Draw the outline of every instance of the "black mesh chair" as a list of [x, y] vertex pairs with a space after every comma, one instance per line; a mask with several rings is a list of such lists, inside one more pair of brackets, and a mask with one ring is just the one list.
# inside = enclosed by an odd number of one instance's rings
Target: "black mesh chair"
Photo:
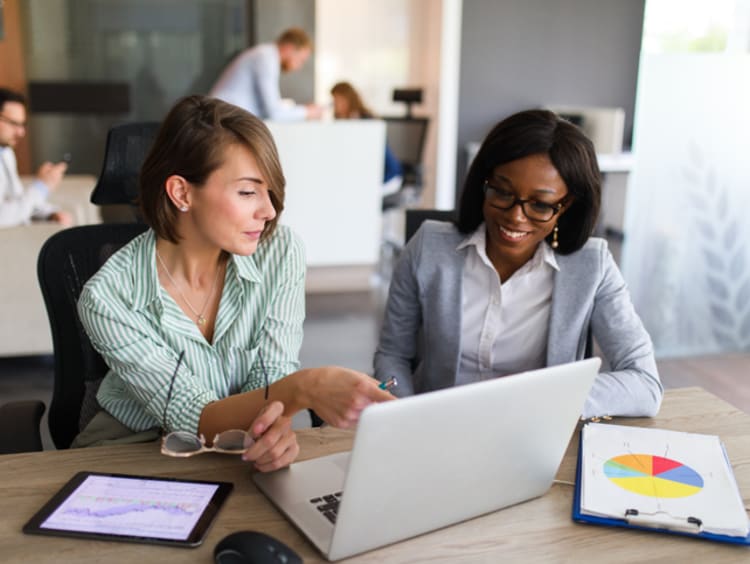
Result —
[[97, 205], [132, 204], [137, 196], [137, 181], [141, 165], [152, 145], [158, 131], [159, 123], [152, 122], [118, 124], [111, 128], [107, 137], [104, 161], [101, 173], [91, 196], [91, 202]]
[[456, 212], [452, 210], [420, 209], [407, 209], [405, 212], [405, 242], [409, 241], [421, 225], [425, 220], [450, 221], [454, 221], [456, 217]]
[[104, 263], [111, 255], [135, 237], [146, 230], [146, 226], [140, 223], [87, 225], [64, 230], [50, 237], [41, 249], [38, 260], [38, 277], [51, 328], [54, 354], [54, 383], [52, 399], [49, 411], [49, 428], [53, 441], [58, 449], [68, 448], [75, 437], [96, 412], [95, 394], [101, 380], [107, 371], [107, 367], [100, 355], [94, 350], [79, 320], [76, 305], [84, 284]]
[[[76, 227], [56, 233], [43, 245], [38, 258], [37, 273], [51, 328], [54, 354], [54, 381], [52, 401], [49, 410], [49, 426], [53, 441], [58, 449], [68, 448], [75, 437], [97, 411], [95, 396], [99, 383], [108, 369], [102, 358], [93, 348], [78, 318], [76, 304], [84, 284], [104, 263], [111, 255], [147, 228], [145, 224], [139, 223], [132, 210], [128, 217], [129, 223], [108, 223]], [[117, 124], [108, 133], [104, 160], [100, 176], [91, 196], [92, 203], [103, 206], [118, 205], [134, 209], [140, 168], [155, 138], [160, 124], [153, 122]]]

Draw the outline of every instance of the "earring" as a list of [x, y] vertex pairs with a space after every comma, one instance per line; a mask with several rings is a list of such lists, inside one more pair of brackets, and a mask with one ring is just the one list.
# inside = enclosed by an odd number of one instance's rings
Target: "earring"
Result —
[[551, 247], [556, 250], [559, 246], [558, 239], [558, 226], [556, 223], [555, 226], [553, 230], [553, 239], [551, 243]]
[[178, 209], [182, 212], [187, 212], [189, 208], [188, 207], [183, 205]]

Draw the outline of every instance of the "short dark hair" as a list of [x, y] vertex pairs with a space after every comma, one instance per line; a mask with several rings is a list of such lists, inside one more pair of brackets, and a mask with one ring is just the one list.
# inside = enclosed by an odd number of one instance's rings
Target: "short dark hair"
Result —
[[289, 44], [298, 49], [303, 48], [312, 49], [312, 41], [309, 36], [302, 28], [296, 27], [292, 27], [284, 31], [277, 37], [276, 41], [277, 45]]
[[8, 89], [4, 88], [0, 88], [0, 112], [4, 107], [5, 103], [10, 102], [20, 103], [25, 106], [28, 104], [24, 95], [18, 92]]
[[138, 204], [144, 220], [160, 237], [177, 244], [179, 238], [175, 226], [178, 211], [169, 198], [165, 189], [166, 180], [173, 175], [179, 175], [195, 186], [201, 187], [210, 175], [223, 164], [227, 147], [236, 144], [243, 145], [251, 151], [268, 186], [269, 196], [277, 216], [266, 224], [262, 238], [270, 236], [277, 224], [284, 206], [285, 190], [285, 180], [274, 141], [269, 130], [261, 120], [241, 108], [215, 98], [193, 95], [182, 99], [171, 109], [161, 125], [157, 136], [140, 172]]
[[482, 144], [469, 169], [462, 192], [456, 225], [462, 233], [472, 233], [483, 221], [483, 184], [497, 166], [532, 155], [543, 154], [548, 156], [565, 183], [569, 194], [574, 200], [558, 220], [558, 247], [554, 250], [562, 254], [569, 254], [581, 248], [592, 234], [599, 213], [601, 197], [601, 176], [593, 144], [578, 127], [563, 119], [553, 112], [544, 110], [527, 110], [512, 115], [495, 125]]

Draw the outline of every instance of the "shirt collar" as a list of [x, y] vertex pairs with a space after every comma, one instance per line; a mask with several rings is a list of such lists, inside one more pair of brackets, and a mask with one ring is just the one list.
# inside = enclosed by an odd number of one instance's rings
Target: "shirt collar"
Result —
[[155, 244], [156, 240], [154, 231], [150, 228], [144, 235], [134, 240], [133, 257], [133, 289], [132, 306], [134, 310], [141, 310], [159, 298], [159, 287], [158, 274], [156, 266]]
[[[486, 254], [486, 227], [484, 221], [475, 231], [467, 236], [460, 242], [456, 248], [458, 250], [469, 247], [475, 247], [476, 251], [485, 264], [492, 266]], [[528, 269], [535, 269], [545, 263], [555, 270], [559, 272], [559, 266], [556, 259], [555, 253], [546, 241], [542, 241], [532, 257], [524, 266]]]
[[[142, 310], [157, 300], [161, 304], [160, 291], [161, 286], [158, 279], [155, 250], [156, 238], [154, 231], [149, 229], [141, 238], [135, 241], [133, 251], [134, 257], [132, 309]], [[237, 277], [252, 282], [261, 283], [262, 279], [260, 271], [256, 263], [254, 255], [244, 257], [231, 255], [227, 266]]]
[[248, 256], [244, 256], [230, 255], [230, 265], [233, 264], [236, 270], [237, 276], [251, 282], [262, 283], [262, 277], [255, 259], [255, 254]]

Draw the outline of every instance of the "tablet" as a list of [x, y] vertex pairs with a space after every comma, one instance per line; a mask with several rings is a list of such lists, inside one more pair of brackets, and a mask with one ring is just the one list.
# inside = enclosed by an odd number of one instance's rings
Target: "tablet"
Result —
[[79, 472], [54, 495], [23, 527], [24, 533], [164, 544], [176, 546], [195, 547], [201, 544], [217, 513], [233, 488], [233, 483], [91, 472]]

